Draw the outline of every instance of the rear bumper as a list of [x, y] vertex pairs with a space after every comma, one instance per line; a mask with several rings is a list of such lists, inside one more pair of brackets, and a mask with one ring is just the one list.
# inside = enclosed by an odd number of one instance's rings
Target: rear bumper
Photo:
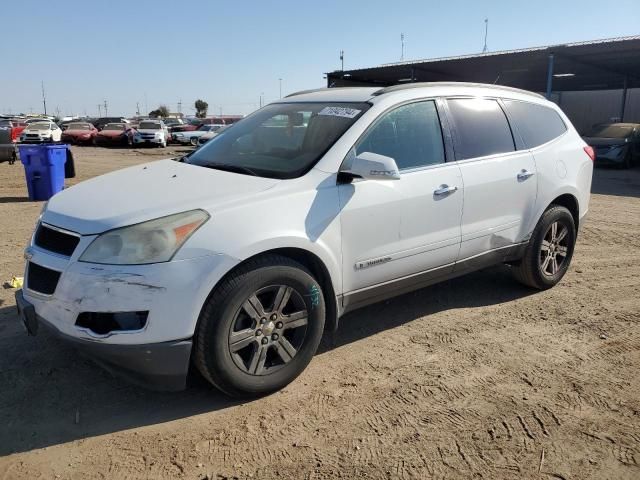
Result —
[[189, 367], [192, 343], [190, 339], [148, 344], [111, 344], [77, 338], [63, 333], [46, 319], [36, 314], [35, 307], [25, 299], [22, 290], [18, 290], [15, 295], [16, 303], [19, 315], [30, 335], [37, 335], [41, 328], [48, 330], [63, 341], [78, 349], [107, 370], [131, 382], [150, 389], [174, 391], [185, 389]]

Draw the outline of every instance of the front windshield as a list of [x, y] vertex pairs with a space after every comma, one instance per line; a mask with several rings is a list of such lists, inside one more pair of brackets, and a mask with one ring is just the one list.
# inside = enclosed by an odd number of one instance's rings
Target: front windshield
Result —
[[371, 105], [364, 103], [312, 103], [278, 103], [269, 105], [259, 110], [222, 132], [188, 157], [185, 163], [214, 168], [221, 165], [240, 172], [244, 171], [267, 177], [284, 179], [297, 177], [305, 174], [343, 134]]
[[124, 131], [125, 128], [124, 125], [120, 124], [107, 124], [104, 128], [103, 130], [120, 131]]
[[139, 129], [157, 130], [161, 129], [161, 125], [159, 123], [155, 122], [141, 122], [139, 125]]
[[626, 125], [607, 124], [594, 127], [586, 136], [589, 137], [612, 138], [625, 138], [631, 135], [633, 131], [633, 127], [630, 127]]
[[91, 125], [87, 123], [70, 123], [67, 128], [69, 130], [89, 130], [91, 129]]
[[35, 124], [31, 124], [29, 128], [31, 130], [46, 130], [50, 129], [50, 124], [48, 123], [33, 123]]

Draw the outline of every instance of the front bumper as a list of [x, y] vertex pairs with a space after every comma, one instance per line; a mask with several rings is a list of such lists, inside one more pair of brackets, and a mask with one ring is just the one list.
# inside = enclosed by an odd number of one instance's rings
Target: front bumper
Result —
[[154, 144], [159, 145], [164, 143], [164, 139], [160, 137], [148, 138], [144, 138], [134, 137], [134, 143], [137, 144]]
[[71, 345], [109, 371], [131, 382], [151, 389], [177, 391], [185, 388], [189, 367], [192, 344], [191, 339], [149, 344], [110, 344], [76, 338], [62, 332], [46, 319], [38, 315], [34, 306], [24, 298], [23, 290], [18, 290], [15, 295], [16, 303], [19, 315], [30, 335], [37, 335], [41, 327], [46, 329], [65, 342]]

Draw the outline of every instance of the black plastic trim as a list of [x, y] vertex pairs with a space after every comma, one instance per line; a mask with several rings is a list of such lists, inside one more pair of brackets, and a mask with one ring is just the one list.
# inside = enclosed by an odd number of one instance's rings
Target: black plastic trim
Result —
[[192, 339], [177, 340], [167, 342], [147, 344], [123, 345], [110, 344], [76, 338], [63, 333], [45, 319], [35, 313], [35, 307], [24, 298], [22, 290], [18, 290], [15, 295], [17, 307], [20, 316], [32, 335], [37, 334], [39, 327], [43, 327], [66, 343], [76, 348], [101, 366], [115, 375], [121, 377], [130, 382], [152, 390], [177, 391], [185, 389], [189, 367], [192, 345]]

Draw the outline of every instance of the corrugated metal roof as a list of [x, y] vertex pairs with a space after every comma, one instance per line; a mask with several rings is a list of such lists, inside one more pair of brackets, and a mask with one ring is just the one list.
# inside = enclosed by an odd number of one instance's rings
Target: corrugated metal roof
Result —
[[519, 49], [504, 50], [474, 54], [468, 54], [455, 56], [431, 58], [380, 64], [377, 68], [391, 67], [395, 66], [410, 65], [420, 63], [426, 63], [475, 58], [489, 57], [499, 55], [504, 55], [518, 53], [524, 53], [545, 50], [552, 50], [559, 47], [573, 47], [621, 42], [627, 41], [640, 40], [640, 35], [638, 36], [632, 36], [616, 37], [604, 39], [575, 42], [545, 46], [531, 47]]

